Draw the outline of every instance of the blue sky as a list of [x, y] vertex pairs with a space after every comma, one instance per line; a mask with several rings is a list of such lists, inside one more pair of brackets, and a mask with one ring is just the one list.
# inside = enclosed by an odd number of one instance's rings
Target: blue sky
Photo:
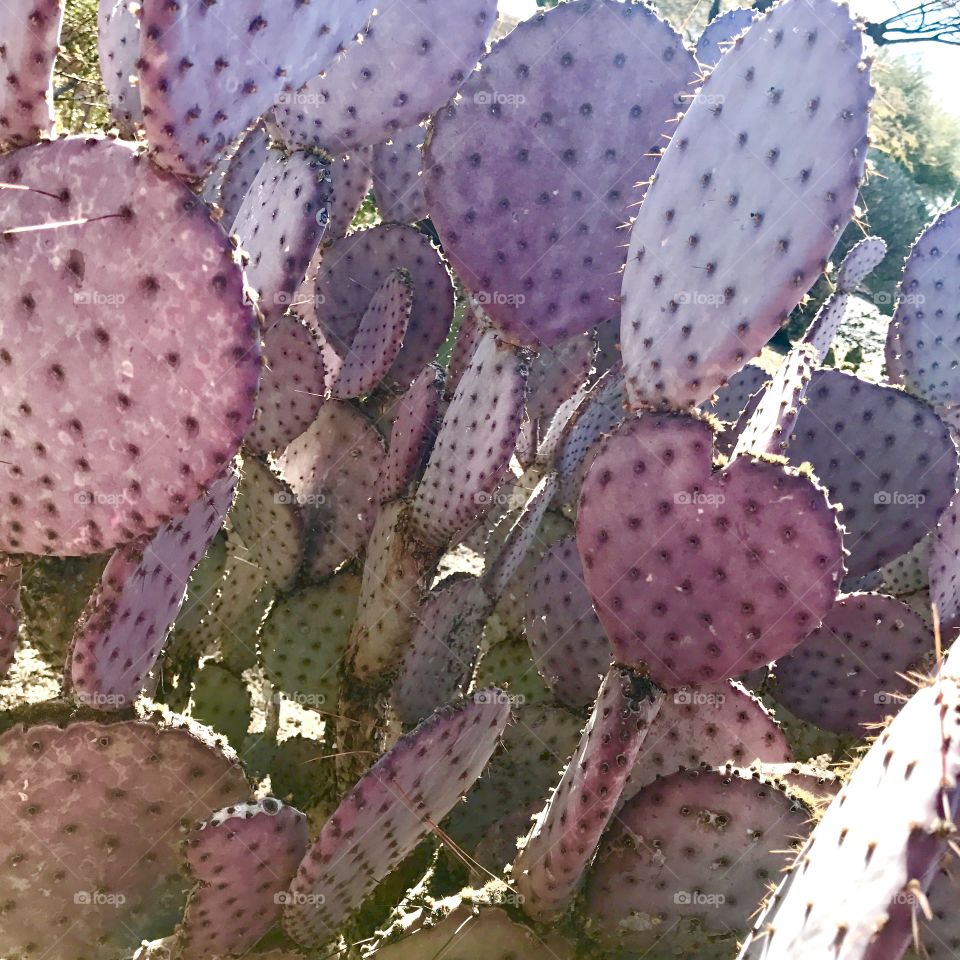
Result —
[[[949, 47], [935, 43], [919, 43], [899, 45], [898, 52], [919, 59], [929, 74], [933, 88], [943, 106], [951, 112], [960, 116], [960, 46]], [[852, 5], [855, 12], [873, 20], [882, 19], [896, 11], [901, 5], [891, 0], [853, 0]], [[537, 8], [535, 0], [499, 0], [499, 7], [502, 12], [522, 18], [530, 16]], [[914, 5], [907, 0], [905, 9]], [[701, 0], [706, 4], [710, 0]]]

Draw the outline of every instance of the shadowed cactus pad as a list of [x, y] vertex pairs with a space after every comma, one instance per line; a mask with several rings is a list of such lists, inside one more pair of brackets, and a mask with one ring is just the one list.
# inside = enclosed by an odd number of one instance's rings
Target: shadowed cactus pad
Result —
[[371, 532], [377, 515], [377, 487], [384, 457], [383, 444], [375, 430], [358, 410], [347, 403], [329, 401], [323, 405], [317, 418], [305, 432], [288, 446], [277, 462], [282, 477], [290, 487], [300, 508], [307, 534], [307, 565], [313, 578], [320, 579], [330, 574], [344, 561], [359, 554]]
[[574, 537], [568, 537], [555, 543], [541, 559], [532, 575], [526, 601], [525, 628], [531, 652], [541, 675], [562, 703], [572, 707], [583, 707], [592, 703], [611, 660], [610, 646], [583, 580], [581, 563]]
[[[619, 813], [617, 823], [604, 839], [588, 883], [586, 908], [590, 932], [601, 944], [642, 953], [658, 945], [665, 956], [672, 937], [684, 931], [681, 918], [695, 918], [711, 934], [744, 934], [746, 921], [781, 872], [792, 844], [807, 832], [808, 811], [774, 785], [717, 772], [693, 770], [674, 774], [650, 784]], [[729, 956], [737, 940], [731, 935], [726, 947]]]
[[5, 910], [0, 936], [0, 951], [11, 960], [20, 960], [41, 951], [50, 960], [103, 960], [126, 957], [141, 941], [171, 932], [182, 910], [185, 882], [178, 874], [178, 849], [182, 824], [204, 818], [223, 805], [246, 800], [249, 788], [237, 764], [182, 729], [161, 729], [148, 723], [131, 721], [114, 724], [80, 722], [61, 728], [50, 724], [13, 727], [0, 737], [0, 797], [7, 814], [0, 829], [0, 844], [9, 863], [0, 884]]
[[466, 532], [473, 523], [490, 509], [492, 494], [507, 468], [520, 427], [524, 400], [524, 368], [518, 351], [491, 333], [481, 341], [466, 372], [460, 381], [443, 421], [424, 474], [413, 500], [413, 519], [419, 536], [430, 545], [439, 546]]
[[814, 374], [785, 452], [795, 466], [808, 462], [833, 501], [842, 507], [841, 518], [845, 531], [844, 544], [850, 555], [847, 563], [849, 575], [862, 575], [906, 552], [932, 528], [953, 496], [958, 456], [948, 428], [927, 405], [896, 388], [872, 383], [839, 371], [823, 369]]
[[[0, 310], [7, 319], [2, 331], [0, 403], [6, 415], [0, 447], [0, 496], [8, 505], [0, 531], [0, 552], [68, 555], [101, 552], [147, 533], [183, 511], [223, 471], [251, 421], [260, 362], [258, 339], [250, 311], [243, 301], [243, 279], [226, 236], [209, 218], [205, 205], [173, 178], [157, 172], [128, 145], [109, 140], [69, 138], [20, 150], [0, 159], [0, 180], [24, 188], [0, 191], [0, 220], [5, 228], [25, 230], [7, 235], [0, 271]], [[27, 229], [75, 218], [79, 223], [47, 230]]]
[[585, 579], [618, 661], [641, 667], [666, 687], [714, 682], [749, 671], [789, 652], [817, 625], [833, 603], [843, 572], [841, 532], [833, 509], [816, 483], [772, 463], [741, 457], [716, 473], [712, 470], [713, 431], [706, 422], [674, 414], [646, 414], [629, 421], [606, 441], [583, 485], [577, 521], [577, 543], [583, 562]]
[[426, 235], [410, 226], [382, 224], [373, 228], [357, 231], [333, 244], [326, 252], [318, 268], [314, 290], [316, 323], [338, 356], [345, 357], [374, 295], [390, 273], [401, 268], [407, 270], [412, 279], [414, 298], [403, 348], [390, 370], [390, 379], [405, 388], [434, 357], [447, 335], [453, 318], [454, 302], [452, 282], [442, 257]]
[[479, 775], [489, 759], [509, 717], [509, 702], [497, 690], [477, 693], [471, 701], [437, 711], [386, 753], [345, 797], [302, 862], [290, 889], [290, 899], [284, 914], [285, 929], [302, 945], [319, 945], [330, 941], [338, 926], [364, 899], [377, 883], [412, 850], [433, 825], [439, 822]]
[[773, 672], [777, 682], [774, 695], [793, 715], [832, 732], [860, 737], [868, 734], [870, 726], [878, 724], [899, 710], [915, 687], [903, 676], [920, 667], [922, 661], [934, 648], [933, 635], [927, 623], [906, 604], [889, 596], [856, 593], [839, 599], [820, 625], [789, 656], [779, 659]]
[[556, 789], [534, 823], [513, 866], [513, 875], [524, 912], [535, 919], [546, 920], [560, 916], [580, 886], [600, 838], [613, 816], [628, 775], [664, 698], [654, 685], [629, 671], [614, 665], [603, 681], [592, 713], [578, 746]]

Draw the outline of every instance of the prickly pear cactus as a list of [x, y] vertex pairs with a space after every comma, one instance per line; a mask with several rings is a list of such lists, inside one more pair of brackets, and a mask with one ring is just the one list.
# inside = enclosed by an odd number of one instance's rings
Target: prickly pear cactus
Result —
[[746, 672], [788, 653], [822, 620], [834, 601], [844, 569], [840, 529], [834, 511], [822, 489], [810, 479], [768, 462], [741, 456], [718, 472], [711, 470], [713, 431], [707, 422], [675, 414], [652, 414], [628, 421], [608, 439], [590, 469], [581, 492], [576, 534], [586, 582], [618, 661], [643, 666], [665, 687], [714, 682]]
[[828, 0], [783, 4], [752, 25], [706, 80], [674, 131], [631, 230], [629, 254], [623, 280], [621, 330], [628, 399], [633, 407], [684, 407], [705, 400], [762, 347], [813, 284], [851, 215], [865, 161], [870, 88], [860, 32], [847, 9]]
[[341, 803], [302, 862], [292, 885], [283, 918], [286, 929], [300, 945], [322, 945], [335, 937], [339, 924], [357, 907], [378, 882], [413, 849], [419, 839], [448, 812], [485, 766], [509, 718], [509, 701], [494, 689], [477, 693], [470, 701], [434, 713], [384, 755]]
[[610, 0], [574, 0], [526, 21], [493, 47], [460, 89], [461, 98], [437, 113], [425, 149], [424, 174], [429, 208], [452, 264], [492, 320], [509, 340], [529, 345], [552, 344], [614, 317], [619, 271], [624, 261], [622, 226], [642, 196], [635, 184], [649, 179], [657, 164], [658, 148], [696, 72], [695, 62], [674, 30], [643, 5]]
[[[870, 748], [797, 855], [786, 876], [769, 899], [741, 953], [742, 960], [819, 955], [847, 958], [901, 956], [911, 939], [916, 914], [923, 909], [926, 892], [945, 852], [959, 805], [958, 708], [957, 653], [953, 650], [932, 682], [918, 690]], [[879, 825], [874, 813], [878, 796], [884, 797], [885, 819]], [[857, 883], [847, 882], [855, 870]]]
[[183, 960], [199, 960], [222, 955], [241, 955], [257, 943], [281, 915], [288, 886], [308, 846], [308, 827], [304, 814], [272, 797], [254, 802], [227, 806], [190, 832], [186, 841], [186, 859], [196, 883], [186, 907], [183, 920], [177, 932], [178, 947]]
[[63, 0], [29, 0], [29, 2], [7, 5], [0, 14], [0, 36], [4, 37], [0, 50], [0, 152], [12, 147], [20, 147], [53, 134], [54, 122], [52, 81], [65, 4]]
[[590, 720], [559, 784], [532, 827], [513, 866], [514, 883], [521, 896], [524, 913], [543, 921], [560, 916], [577, 891], [600, 839], [614, 813], [630, 771], [663, 701], [663, 693], [647, 680], [619, 667], [612, 667], [602, 682]]
[[19, 960], [39, 951], [53, 960], [126, 957], [140, 941], [171, 933], [183, 908], [184, 881], [178, 874], [180, 823], [203, 819], [224, 805], [247, 800], [249, 788], [237, 763], [183, 729], [165, 728], [138, 720], [110, 724], [82, 721], [61, 726], [55, 723], [16, 724], [0, 736], [1, 795], [6, 812], [0, 838], [9, 865], [0, 882], [5, 910], [0, 939], [2, 955]]
[[[17, 323], [4, 327], [0, 361], [7, 372], [0, 390], [4, 410], [17, 411], [17, 432], [5, 440], [0, 494], [9, 507], [0, 530], [0, 551], [65, 556], [102, 552], [150, 532], [185, 509], [217, 476], [235, 452], [252, 418], [260, 361], [253, 316], [243, 299], [243, 276], [226, 235], [210, 220], [205, 206], [178, 181], [155, 170], [127, 144], [98, 138], [65, 138], [0, 157], [0, 180], [19, 188], [0, 191], [0, 223], [10, 230], [0, 271], [0, 310]], [[65, 219], [78, 221], [72, 229], [36, 229]]]

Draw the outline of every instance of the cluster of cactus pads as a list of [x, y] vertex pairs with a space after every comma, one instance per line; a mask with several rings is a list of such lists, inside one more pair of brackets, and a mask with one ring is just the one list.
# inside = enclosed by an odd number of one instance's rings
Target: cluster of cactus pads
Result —
[[[739, 9], [712, 22], [694, 49], [651, 8], [631, 0], [568, 0], [493, 40], [495, 0], [329, 0], [281, 5], [242, 0], [99, 0], [100, 61], [115, 128], [95, 137], [57, 135], [50, 87], [64, 7], [55, 0], [26, 0], [0, 8], [0, 709], [0, 956], [6, 960], [202, 960], [676, 958], [710, 960], [895, 960], [907, 952], [946, 957], [960, 944], [955, 835], [960, 796], [960, 574], [957, 426], [960, 422], [960, 207], [944, 213], [916, 240], [887, 337], [885, 382], [871, 382], [831, 367], [831, 343], [885, 243], [871, 236], [832, 260], [865, 174], [871, 82], [859, 24], [834, 0], [781, 0], [762, 15]], [[834, 290], [786, 357], [767, 344], [822, 275]], [[373, 188], [374, 225], [358, 227], [355, 214]]]

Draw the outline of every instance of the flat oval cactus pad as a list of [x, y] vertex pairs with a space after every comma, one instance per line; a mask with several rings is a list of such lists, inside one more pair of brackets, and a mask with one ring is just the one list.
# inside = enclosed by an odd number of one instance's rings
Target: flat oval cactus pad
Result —
[[642, 5], [611, 0], [575, 0], [527, 20], [494, 47], [460, 89], [461, 98], [437, 113], [425, 149], [424, 173], [429, 211], [458, 274], [508, 340], [527, 345], [552, 344], [617, 316], [618, 272], [624, 263], [623, 226], [642, 195], [635, 186], [653, 173], [668, 125], [696, 72], [695, 61], [671, 27]]
[[104, 139], [69, 138], [30, 147], [0, 158], [0, 181], [16, 188], [0, 190], [0, 224], [4, 253], [0, 265], [0, 499], [4, 504], [0, 551], [68, 556], [102, 552], [150, 532], [195, 500], [232, 458], [252, 418], [260, 362], [259, 339], [228, 238], [209, 217], [206, 206], [177, 180], [158, 172], [129, 145]]

